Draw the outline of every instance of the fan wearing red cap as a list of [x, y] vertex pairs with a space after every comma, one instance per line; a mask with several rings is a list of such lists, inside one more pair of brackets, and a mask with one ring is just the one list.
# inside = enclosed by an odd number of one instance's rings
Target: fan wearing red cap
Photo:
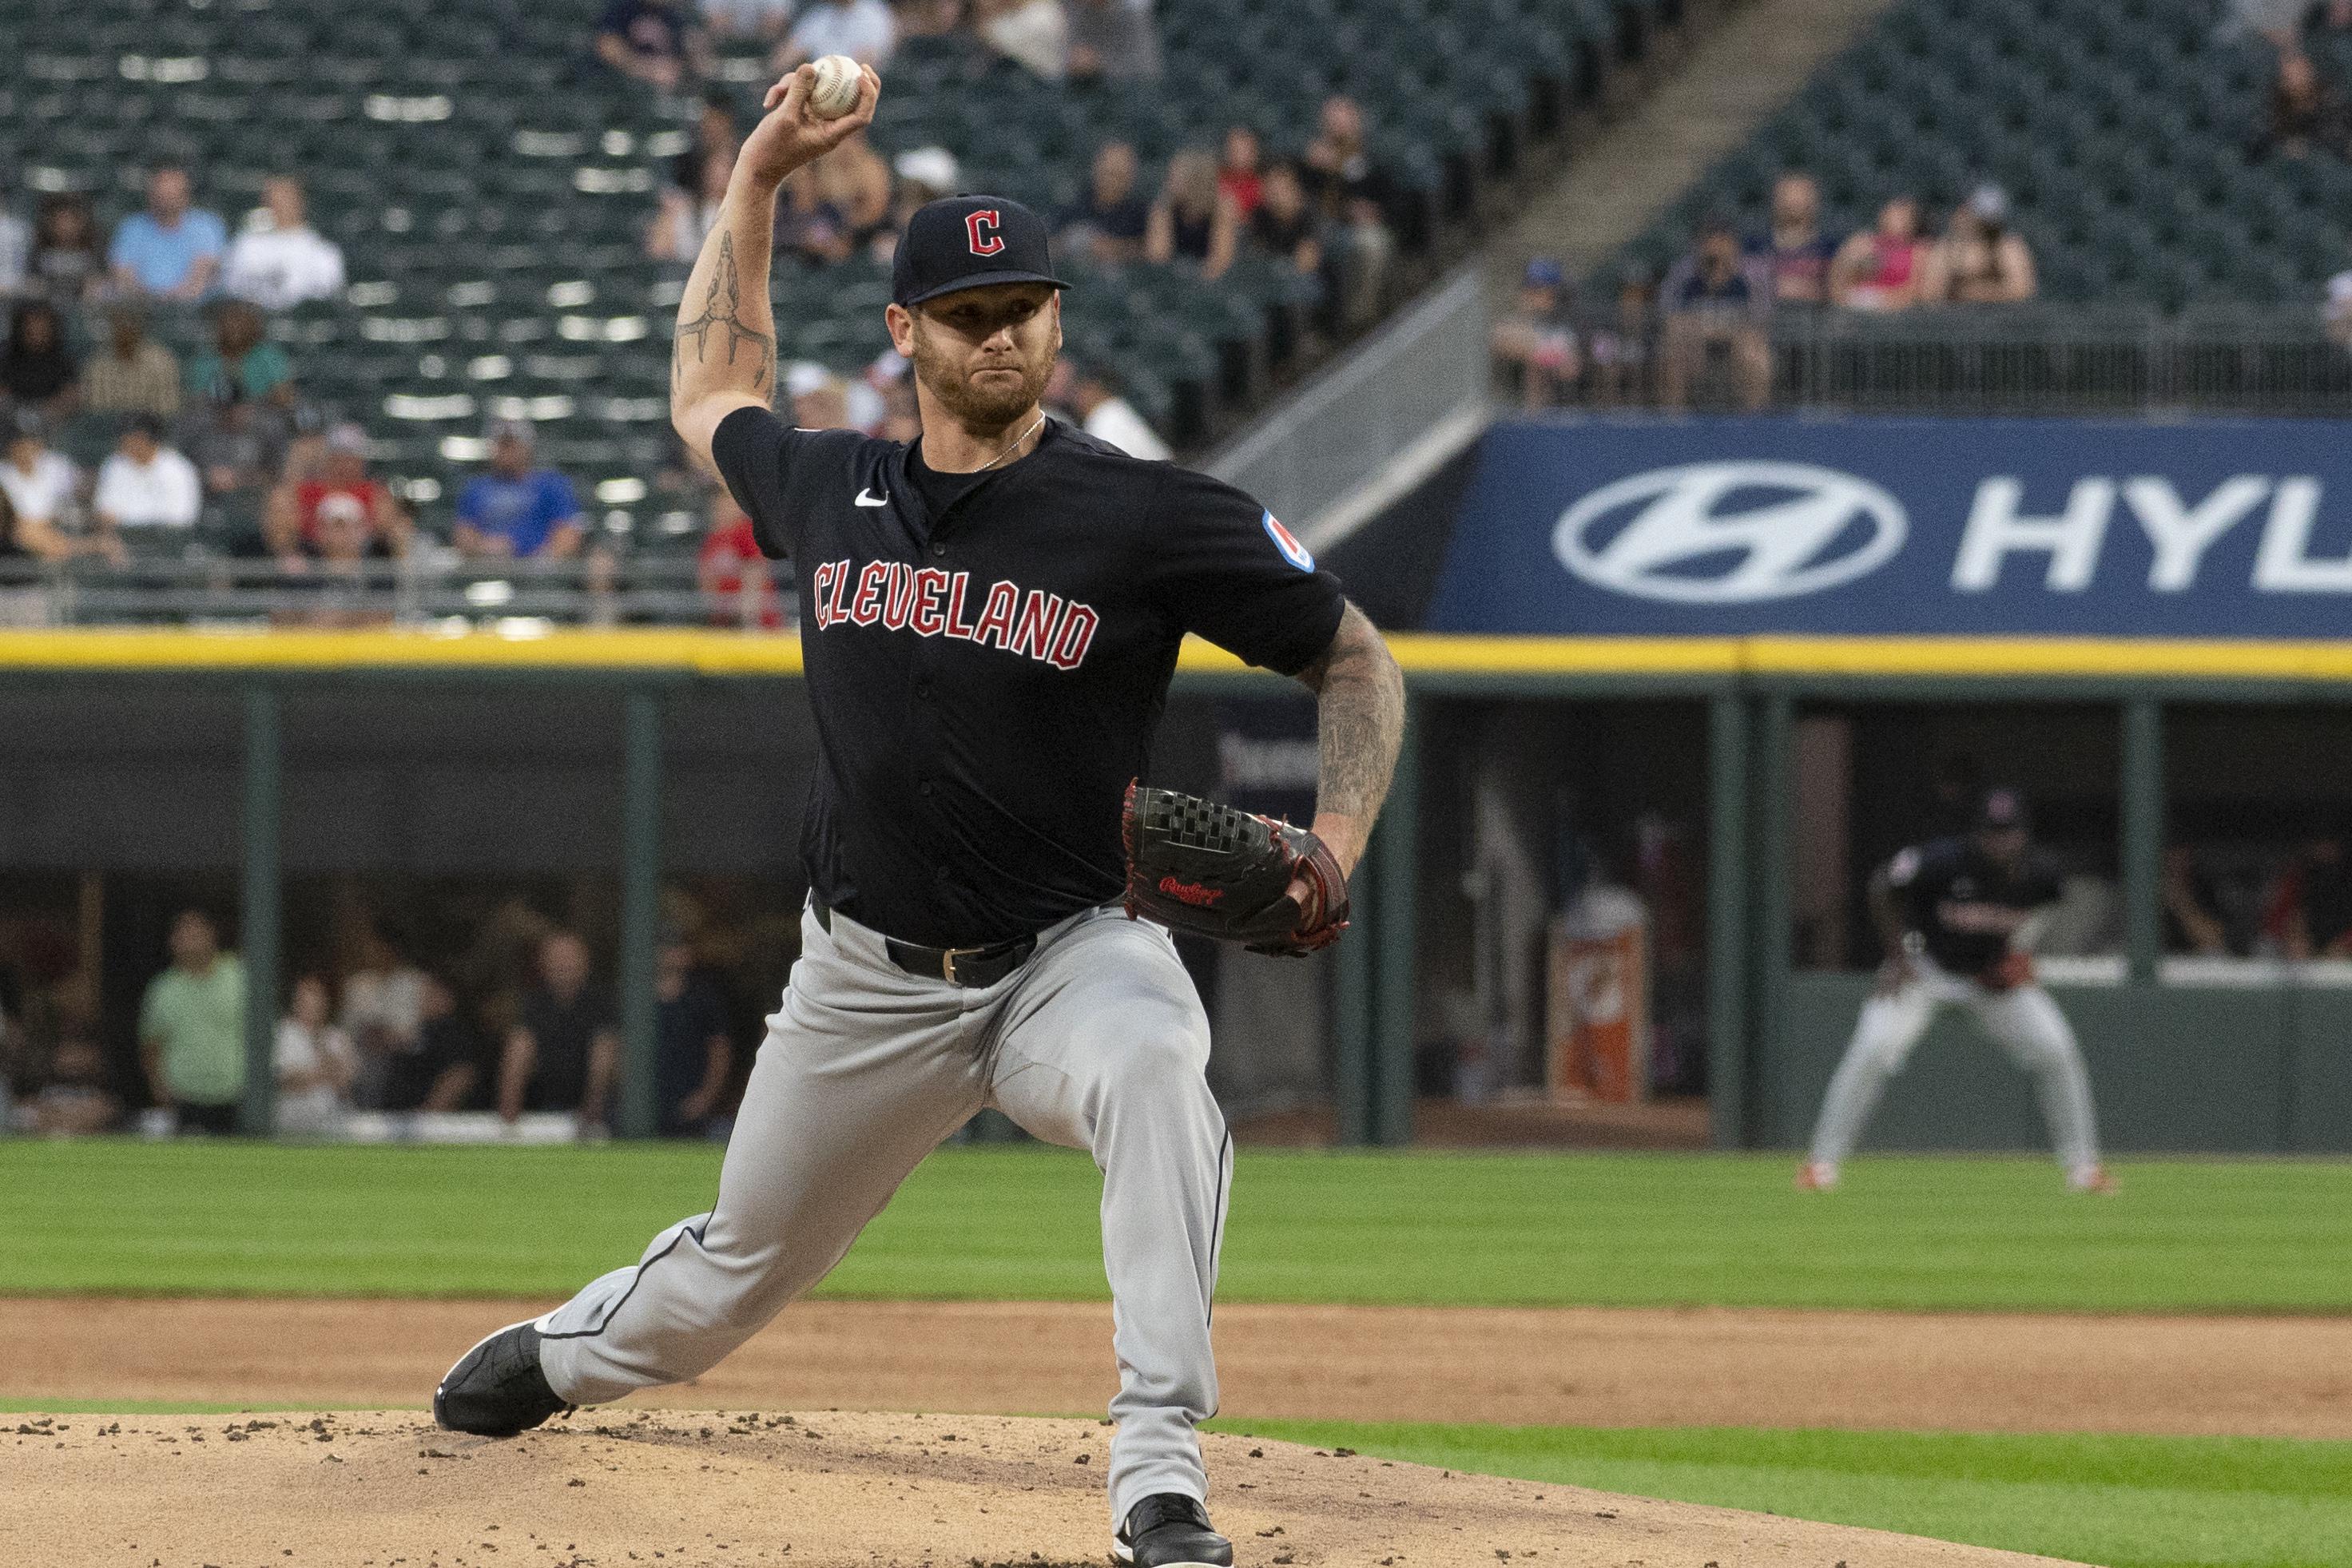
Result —
[[671, 379], [672, 421], [689, 451], [725, 478], [763, 556], [793, 563], [804, 678], [819, 742], [800, 843], [810, 890], [799, 960], [757, 1060], [728, 1149], [714, 1208], [656, 1237], [639, 1265], [604, 1276], [556, 1312], [491, 1335], [453, 1367], [436, 1396], [436, 1418], [467, 1432], [513, 1433], [562, 1407], [698, 1376], [826, 1273], [917, 1162], [985, 1105], [1042, 1139], [1087, 1150], [1104, 1174], [1101, 1222], [1119, 1380], [1108, 1479], [1116, 1557], [1141, 1568], [1231, 1564], [1232, 1547], [1211, 1525], [1197, 1427], [1219, 1404], [1208, 1322], [1232, 1173], [1232, 1144], [1206, 1077], [1208, 1019], [1165, 924], [1127, 915], [1128, 785], [1145, 770], [1181, 641], [1193, 634], [1316, 692], [1321, 732], [1318, 809], [1309, 831], [1342, 881], [1360, 855], [1386, 789], [1402, 729], [1402, 680], [1377, 631], [1271, 511], [1237, 489], [1174, 464], [1140, 460], [1046, 414], [1039, 402], [1061, 347], [1062, 295], [1043, 220], [1002, 195], [948, 196], [914, 212], [898, 246], [882, 328], [912, 367], [921, 434], [910, 443], [788, 426], [772, 413], [779, 336], [768, 272], [779, 183], [872, 120], [880, 81], [868, 68], [846, 115], [812, 115], [807, 67], [772, 89], [681, 298]]
[[2037, 1094], [2069, 1185], [2079, 1191], [2112, 1192], [2112, 1181], [2099, 1162], [2089, 1081], [2073, 1030], [2055, 1000], [2035, 979], [2029, 946], [2038, 914], [2060, 899], [2060, 879], [2054, 863], [2032, 846], [2027, 802], [2018, 789], [2002, 787], [1980, 794], [1969, 832], [1902, 850], [1871, 879], [1870, 904], [1886, 954], [1876, 988], [1863, 1008], [1848, 1049], [1829, 1086], [1798, 1186], [1817, 1191], [1832, 1187], [1889, 1079], [1898, 1072], [1938, 1011], [1958, 1007], [2036, 1081]]

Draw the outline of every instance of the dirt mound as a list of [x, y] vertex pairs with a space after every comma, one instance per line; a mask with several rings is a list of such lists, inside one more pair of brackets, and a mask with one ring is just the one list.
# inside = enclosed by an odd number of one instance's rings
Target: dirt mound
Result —
[[[363, 1568], [587, 1568], [587, 1564], [789, 1564], [795, 1568], [1044, 1568], [1107, 1562], [1107, 1427], [1089, 1422], [859, 1413], [730, 1414], [604, 1410], [505, 1442], [454, 1437], [405, 1412], [247, 1417], [21, 1416], [0, 1427], [0, 1533], [24, 1563], [142, 1564], [163, 1568], [329, 1563]], [[2047, 1561], [1856, 1529], [1437, 1470], [1245, 1437], [1208, 1437], [1216, 1515], [1245, 1568], [1274, 1564], [1485, 1568], [1532, 1559], [1533, 1566], [1692, 1564], [1957, 1568]]]

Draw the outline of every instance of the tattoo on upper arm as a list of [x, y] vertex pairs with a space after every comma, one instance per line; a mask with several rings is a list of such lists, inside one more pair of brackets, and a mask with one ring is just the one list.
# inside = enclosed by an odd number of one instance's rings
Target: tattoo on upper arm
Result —
[[1376, 814], [1388, 789], [1403, 728], [1402, 677], [1375, 630], [1361, 612], [1349, 604], [1331, 648], [1301, 676], [1318, 692], [1318, 810], [1368, 820]]
[[694, 362], [699, 365], [707, 359], [713, 332], [725, 333], [726, 365], [735, 366], [740, 352], [748, 343], [757, 356], [751, 382], [752, 391], [765, 390], [772, 380], [777, 352], [772, 336], [752, 329], [742, 318], [740, 280], [730, 235], [723, 233], [701, 315], [678, 326], [673, 358], [673, 389], [681, 383], [686, 367], [688, 340], [692, 340]]

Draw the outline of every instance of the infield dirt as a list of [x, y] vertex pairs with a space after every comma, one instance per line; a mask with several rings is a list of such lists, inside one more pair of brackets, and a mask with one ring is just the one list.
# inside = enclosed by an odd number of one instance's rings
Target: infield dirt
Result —
[[[310, 1563], [457, 1568], [588, 1568], [592, 1564], [796, 1564], [809, 1568], [1052, 1568], [1108, 1561], [1103, 1478], [1109, 1430], [1096, 1422], [946, 1416], [608, 1411], [505, 1441], [452, 1437], [408, 1412], [240, 1418], [61, 1416], [21, 1419], [0, 1445], [0, 1532], [24, 1562], [236, 1567]], [[1988, 1568], [2050, 1561], [1876, 1531], [1434, 1469], [1275, 1442], [1212, 1435], [1206, 1440], [1220, 1520], [1244, 1564], [1392, 1568], [1689, 1564]]]
[[[1225, 1416], [1615, 1426], [1734, 1426], [2352, 1437], [2352, 1319], [1729, 1310], [1330, 1308], [1230, 1304], [1218, 1310], [1215, 1331]], [[422, 1406], [447, 1363], [485, 1333], [551, 1301], [37, 1298], [5, 1301], [9, 1354], [0, 1360], [0, 1398], [26, 1409], [51, 1400], [220, 1404], [260, 1409]], [[637, 1396], [625, 1406], [912, 1409], [1049, 1414], [1101, 1411], [1115, 1388], [1107, 1305], [822, 1301], [799, 1303], [697, 1383]]]

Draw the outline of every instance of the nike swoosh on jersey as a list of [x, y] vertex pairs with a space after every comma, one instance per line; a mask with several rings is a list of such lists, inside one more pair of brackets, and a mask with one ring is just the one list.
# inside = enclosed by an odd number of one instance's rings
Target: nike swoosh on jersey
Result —
[[855, 497], [854, 504], [862, 507], [880, 507], [886, 506], [887, 501], [887, 494], [877, 496], [872, 494], [869, 487], [862, 487], [860, 493]]

